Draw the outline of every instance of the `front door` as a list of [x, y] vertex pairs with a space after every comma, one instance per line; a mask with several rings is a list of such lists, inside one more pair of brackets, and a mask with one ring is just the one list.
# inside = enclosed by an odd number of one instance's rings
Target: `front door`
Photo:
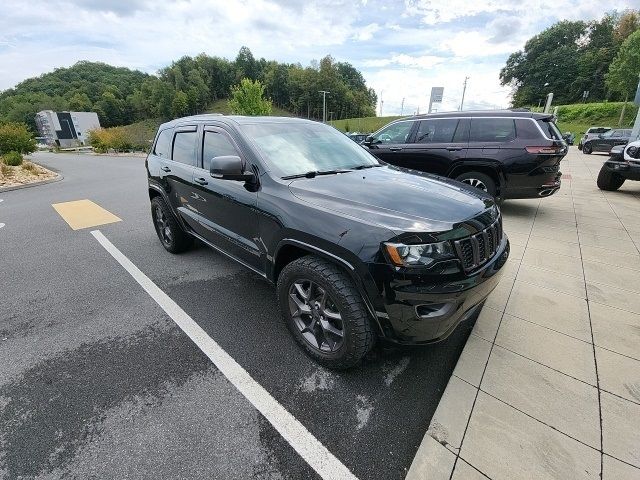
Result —
[[228, 133], [221, 128], [208, 126], [204, 128], [202, 142], [201, 157], [195, 170], [193, 183], [194, 195], [193, 203], [197, 210], [196, 223], [197, 233], [240, 261], [262, 272], [264, 267], [257, 242], [258, 222], [258, 215], [256, 211], [257, 199], [257, 192], [243, 181], [224, 180], [213, 178], [210, 174], [210, 163], [212, 158], [219, 156], [233, 155], [244, 158], [236, 144]]
[[409, 120], [395, 122], [382, 129], [374, 134], [371, 142], [368, 146], [371, 153], [383, 161], [394, 165], [403, 166], [406, 161], [406, 149], [410, 144], [414, 129], [417, 122]]

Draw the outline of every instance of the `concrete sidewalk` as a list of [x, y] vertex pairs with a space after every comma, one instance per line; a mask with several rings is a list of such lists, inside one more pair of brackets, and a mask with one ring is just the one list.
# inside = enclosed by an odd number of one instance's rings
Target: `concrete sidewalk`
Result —
[[407, 479], [563, 479], [640, 479], [640, 182], [628, 182], [617, 192], [600, 192], [595, 179], [606, 156], [581, 154], [574, 146], [562, 162], [563, 186], [555, 196], [539, 200], [506, 201], [503, 208], [504, 228], [511, 241], [511, 255], [505, 277], [487, 301], [454, 371], [408, 474]]

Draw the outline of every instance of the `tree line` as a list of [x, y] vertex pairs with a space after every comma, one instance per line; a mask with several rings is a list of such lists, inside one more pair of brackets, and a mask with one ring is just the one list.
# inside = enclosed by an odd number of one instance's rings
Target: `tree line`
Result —
[[334, 119], [375, 115], [376, 93], [366, 85], [363, 75], [349, 63], [339, 62], [328, 56], [307, 66], [256, 59], [247, 47], [242, 47], [234, 60], [202, 54], [193, 57], [185, 56], [159, 71], [157, 75], [149, 75], [142, 72], [95, 62], [81, 61], [68, 68], [62, 68], [22, 82], [15, 87], [0, 93], [0, 121], [26, 122], [35, 132], [35, 112], [46, 110], [97, 111], [102, 126], [106, 127], [124, 125], [150, 118], [166, 119], [206, 112], [213, 101], [229, 98], [233, 87], [239, 85], [243, 79], [258, 81], [264, 86], [264, 93], [274, 106], [287, 111], [294, 115], [318, 119], [322, 117], [322, 98], [318, 90], [327, 90], [331, 92], [327, 97], [327, 111], [331, 111]]
[[[554, 104], [569, 104], [584, 101], [593, 102], [617, 100], [623, 101], [632, 96], [638, 83], [638, 75], [640, 71], [640, 11], [629, 10], [621, 13], [615, 12], [605, 14], [601, 20], [583, 21], [560, 21], [528, 40], [523, 49], [510, 55], [500, 73], [501, 85], [510, 85], [513, 89], [512, 103], [515, 107], [539, 105], [550, 91], [554, 93]], [[588, 91], [588, 97], [583, 98], [584, 91]]]

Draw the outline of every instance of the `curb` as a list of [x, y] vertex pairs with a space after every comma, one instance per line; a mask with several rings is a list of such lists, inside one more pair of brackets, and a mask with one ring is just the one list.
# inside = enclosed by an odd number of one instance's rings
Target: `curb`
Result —
[[39, 186], [60, 181], [64, 179], [63, 175], [57, 173], [57, 176], [54, 178], [32, 183], [12, 186], [4, 187], [0, 187], [0, 193], [23, 189], [33, 187]]

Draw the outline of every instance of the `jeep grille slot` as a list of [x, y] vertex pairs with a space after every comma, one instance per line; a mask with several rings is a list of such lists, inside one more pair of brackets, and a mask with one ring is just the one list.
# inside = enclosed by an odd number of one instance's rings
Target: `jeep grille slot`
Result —
[[500, 216], [494, 223], [480, 232], [463, 239], [454, 241], [454, 245], [457, 255], [461, 262], [465, 272], [469, 272], [481, 266], [494, 256], [499, 246], [502, 239], [502, 222]]

